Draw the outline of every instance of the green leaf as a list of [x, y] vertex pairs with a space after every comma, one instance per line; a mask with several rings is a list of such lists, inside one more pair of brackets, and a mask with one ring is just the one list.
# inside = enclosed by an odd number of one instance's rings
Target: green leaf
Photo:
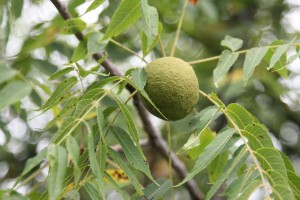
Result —
[[72, 67], [68, 67], [66, 68], [65, 68], [61, 70], [56, 71], [55, 73], [48, 78], [48, 80], [54, 80], [59, 78], [65, 75], [74, 70], [74, 68]]
[[7, 68], [4, 65], [0, 65], [0, 84], [1, 84], [13, 78], [17, 73], [17, 71]]
[[178, 152], [179, 153], [183, 152], [199, 145], [202, 143], [201, 139], [201, 135], [205, 129], [209, 126], [210, 123], [214, 118], [218, 111], [218, 110], [219, 109], [214, 106], [213, 106], [202, 111], [194, 118], [188, 123], [191, 127], [195, 126], [196, 127], [192, 128], [194, 132], [195, 130], [195, 134], [192, 134], [188, 140], [184, 145]]
[[217, 87], [218, 87], [218, 83], [225, 77], [229, 70], [233, 65], [236, 61], [239, 55], [238, 53], [235, 53], [228, 50], [224, 50], [221, 55], [218, 63], [216, 68], [215, 68], [213, 72], [214, 82], [216, 86]]
[[74, 34], [78, 33], [82, 31], [86, 28], [86, 23], [82, 20], [78, 18], [70, 18], [72, 19], [68, 19], [64, 21], [63, 28], [61, 32], [61, 34], [65, 34], [67, 35]]
[[128, 108], [123, 103], [119, 98], [117, 95], [112, 92], [111, 94], [112, 94], [117, 103], [121, 110], [124, 115], [126, 121], [125, 121], [129, 132], [132, 138], [136, 144], [140, 143], [138, 141], [138, 133], [136, 128], [135, 123]]
[[146, 85], [147, 78], [146, 73], [144, 68], [138, 68], [138, 69], [131, 71], [131, 78], [132, 80], [140, 90], [143, 90], [145, 85]]
[[77, 119], [71, 116], [64, 120], [63, 124], [61, 126], [57, 132], [53, 140], [54, 143], [59, 143], [66, 139], [70, 133], [70, 130], [73, 128], [77, 121], [76, 121]]
[[214, 184], [222, 174], [223, 170], [224, 167], [228, 160], [228, 151], [225, 152], [220, 154], [212, 161], [208, 167], [208, 175], [210, 183]]
[[258, 188], [259, 188], [261, 181], [256, 179], [255, 179], [250, 182], [249, 181], [242, 190], [240, 195], [238, 197], [239, 200], [248, 200], [253, 192]]
[[95, 149], [96, 149], [94, 141], [94, 137], [92, 133], [92, 131], [88, 123], [85, 123], [88, 130], [89, 135], [87, 136], [89, 137], [88, 142], [88, 148], [90, 164], [93, 174], [96, 176], [97, 180], [101, 183], [103, 183], [104, 172], [102, 171], [100, 171], [99, 164], [96, 156]]
[[28, 173], [38, 165], [44, 160], [47, 154], [47, 150], [46, 148], [44, 149], [35, 156], [34, 157], [27, 160], [23, 171], [21, 175], [19, 176], [21, 177], [27, 174]]
[[274, 67], [276, 63], [280, 60], [281, 56], [286, 53], [290, 46], [295, 40], [297, 38], [294, 38], [289, 44], [283, 45], [282, 45], [276, 49], [275, 53], [273, 54], [270, 60], [269, 66], [268, 69], [269, 70]]
[[105, 40], [118, 35], [126, 30], [132, 25], [139, 19], [141, 15], [140, 2], [139, 0], [123, 0], [118, 8], [113, 15], [111, 21], [103, 38], [103, 40]]
[[247, 171], [240, 176], [235, 179], [228, 187], [225, 191], [224, 193], [227, 195], [229, 200], [234, 200], [238, 199], [241, 195], [240, 195], [249, 183], [254, 181], [258, 179], [260, 183], [256, 185], [258, 186], [261, 184], [261, 180], [259, 180], [259, 173], [258, 170], [253, 170], [253, 168], [249, 168]]
[[208, 200], [212, 198], [213, 196], [224, 182], [226, 180], [230, 177], [232, 177], [241, 167], [249, 156], [249, 152], [247, 151], [246, 150], [244, 146], [241, 146], [234, 154], [230, 161], [227, 164], [224, 168], [224, 172], [223, 173], [215, 182], [210, 189], [206, 196], [206, 200]]
[[80, 148], [76, 140], [76, 139], [71, 136], [69, 136], [66, 141], [66, 148], [73, 163], [74, 167], [74, 175], [76, 183], [78, 183], [79, 180], [81, 175], [81, 172], [78, 164], [80, 155]]
[[101, 39], [103, 38], [103, 34], [99, 32], [92, 32], [87, 35], [88, 39], [87, 44], [87, 55], [89, 56], [99, 52], [103, 50], [108, 43], [108, 40], [106, 40], [102, 41]]
[[121, 145], [126, 157], [129, 162], [135, 169], [139, 170], [147, 175], [151, 180], [155, 182], [154, 179], [151, 174], [149, 167], [144, 158], [144, 156], [139, 150], [134, 143], [127, 133], [122, 129], [121, 128], [112, 126], [110, 129], [110, 130], [114, 137], [120, 144]]
[[88, 182], [85, 182], [84, 187], [87, 192], [89, 196], [92, 200], [97, 200], [101, 199], [101, 195], [99, 194], [97, 190], [93, 185]]
[[214, 93], [211, 93], [209, 94], [210, 98], [211, 98], [217, 103], [218, 107], [223, 108], [225, 108], [225, 105], [222, 101], [217, 95], [217, 94], [213, 92]]
[[250, 124], [245, 127], [243, 131], [242, 129], [242, 134], [247, 137], [249, 145], [250, 145], [251, 149], [256, 150], [263, 147], [272, 147], [274, 146], [272, 142], [272, 140], [267, 131], [262, 125], [253, 123], [255, 124]]
[[87, 44], [86, 40], [82, 40], [84, 41], [80, 41], [78, 45], [74, 51], [71, 58], [71, 62], [76, 62], [80, 60], [85, 58], [87, 55], [88, 50], [87, 49]]
[[13, 81], [4, 86], [0, 92], [0, 111], [4, 108], [13, 104], [20, 101], [22, 99], [30, 94], [32, 90], [32, 87], [26, 83], [22, 81], [16, 80], [18, 81]]
[[50, 165], [49, 173], [50, 173], [48, 181], [48, 188], [49, 200], [56, 200], [59, 196], [63, 188], [63, 183], [67, 167], [67, 154], [66, 150], [62, 147], [54, 144], [51, 144], [48, 148], [48, 152], [47, 156], [49, 161], [49, 167]]
[[78, 118], [82, 116], [89, 107], [90, 109], [92, 102], [93, 104], [94, 100], [98, 98], [105, 90], [104, 90], [101, 88], [95, 88], [87, 90], [85, 94], [79, 99], [76, 105], [75, 110], [72, 116], [76, 118]]
[[243, 67], [243, 78], [244, 86], [245, 86], [247, 82], [252, 75], [255, 68], [256, 67], [259, 65], [266, 54], [268, 50], [268, 47], [256, 47], [258, 48], [253, 48], [248, 51], [246, 55], [245, 61]]
[[258, 120], [250, 113], [243, 107], [240, 105], [236, 103], [231, 103], [233, 104], [228, 105], [226, 109], [226, 112], [230, 117], [236, 123], [240, 129], [244, 129], [247, 125], [251, 125], [258, 122]]
[[243, 40], [239, 39], [240, 38], [235, 38], [228, 35], [226, 35], [224, 39], [221, 41], [221, 45], [228, 48], [232, 51], [236, 51], [241, 48], [243, 44]]
[[141, 4], [142, 18], [143, 26], [145, 34], [147, 37], [147, 45], [148, 47], [152, 45], [158, 34], [158, 28], [159, 22], [158, 13], [155, 7], [149, 6], [147, 0], [141, 0]]
[[73, 76], [66, 79], [60, 83], [50, 97], [47, 101], [39, 110], [44, 110], [44, 111], [48, 110], [55, 105], [61, 102], [63, 97], [64, 99], [64, 95], [77, 83], [77, 78]]
[[153, 183], [147, 186], [144, 190], [145, 195], [146, 199], [157, 200], [162, 198], [164, 194], [170, 190], [172, 186], [172, 184], [171, 180], [167, 179], [160, 179], [156, 181], [158, 182], [159, 186]]
[[86, 13], [96, 9], [97, 8], [105, 1], [103, 0], [94, 0], [86, 10], [84, 14], [86, 14]]
[[14, 0], [16, 1], [11, 1], [11, 11], [15, 18], [16, 19], [20, 17], [22, 13], [23, 3], [24, 5], [24, 0]]
[[122, 159], [119, 154], [114, 151], [114, 150], [109, 147], [108, 148], [108, 152], [113, 159], [114, 160], [116, 161], [123, 170], [128, 177], [135, 188], [138, 194], [142, 196], [144, 195], [143, 191], [143, 187], [139, 182], [135, 175], [132, 171]]
[[213, 141], [206, 147], [204, 151], [198, 158], [193, 168], [186, 176], [184, 180], [177, 185], [178, 186], [182, 185], [183, 184], [192, 179], [195, 175], [199, 173], [209, 165], [223, 150], [227, 143], [236, 131], [235, 129], [228, 129], [220, 133], [219, 133]]

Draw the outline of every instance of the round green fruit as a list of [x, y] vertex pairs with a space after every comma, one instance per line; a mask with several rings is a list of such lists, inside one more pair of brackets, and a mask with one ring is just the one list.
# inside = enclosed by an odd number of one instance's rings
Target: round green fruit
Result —
[[[155, 60], [148, 64], [145, 68], [147, 79], [145, 87], [145, 90], [151, 100], [164, 116], [169, 120], [178, 120], [183, 118], [191, 112], [195, 105], [198, 101], [199, 95], [199, 89], [198, 80], [193, 69], [189, 64], [182, 60], [177, 58], [171, 57], [164, 57]], [[145, 107], [149, 110], [149, 112], [158, 117], [167, 120], [145, 99], [143, 99]]]

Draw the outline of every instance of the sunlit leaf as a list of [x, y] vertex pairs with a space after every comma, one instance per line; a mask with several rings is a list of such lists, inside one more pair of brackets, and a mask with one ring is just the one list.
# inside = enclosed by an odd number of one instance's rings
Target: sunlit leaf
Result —
[[224, 50], [221, 55], [218, 63], [216, 68], [215, 68], [213, 72], [214, 82], [217, 87], [218, 87], [218, 83], [225, 77], [229, 70], [233, 65], [236, 61], [239, 55], [238, 53], [235, 53], [228, 50]]
[[144, 68], [133, 70], [131, 73], [131, 78], [134, 82], [139, 88], [139, 89], [143, 90], [145, 85], [146, 85], [147, 78], [146, 73]]
[[86, 13], [96, 9], [97, 8], [106, 0], [94, 0], [86, 10], [84, 14], [86, 14]]
[[116, 11], [112, 17], [111, 21], [103, 38], [103, 40], [105, 40], [118, 35], [126, 30], [132, 25], [139, 19], [141, 15], [140, 2], [139, 0], [123, 0]]

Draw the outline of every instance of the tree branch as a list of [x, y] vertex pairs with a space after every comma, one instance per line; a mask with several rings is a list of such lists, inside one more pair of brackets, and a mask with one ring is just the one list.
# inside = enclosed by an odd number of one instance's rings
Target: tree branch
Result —
[[[169, 156], [168, 146], [162, 137], [160, 130], [152, 124], [148, 111], [145, 108], [142, 103], [139, 95], [135, 95], [133, 100], [136, 108], [142, 121], [145, 130], [153, 147], [159, 151], [167, 160]], [[182, 161], [178, 158], [174, 152], [171, 153], [172, 164], [174, 169], [182, 180], [187, 175], [187, 170], [185, 166]], [[198, 200], [203, 199], [204, 195], [200, 191], [195, 181], [191, 180], [185, 184], [185, 185], [190, 194], [192, 198]], [[66, 20], [72, 18], [71, 14], [68, 11], [66, 6], [62, 4], [59, 0], [51, 0], [51, 1], [64, 19]], [[101, 65], [112, 75], [123, 77], [123, 73], [118, 70], [113, 64], [110, 60], [106, 59]], [[97, 61], [103, 57], [103, 53], [97, 53], [92, 56]], [[129, 92], [132, 93], [136, 90], [132, 85], [128, 84], [127, 83], [126, 87]], [[80, 32], [75, 34], [78, 40], [84, 40], [84, 35]]]

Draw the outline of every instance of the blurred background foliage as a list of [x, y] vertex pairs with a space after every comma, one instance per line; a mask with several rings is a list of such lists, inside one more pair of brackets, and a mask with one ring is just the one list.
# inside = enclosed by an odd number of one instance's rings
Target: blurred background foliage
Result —
[[[59, 35], [63, 21], [50, 1], [36, 0], [0, 0], [0, 70], [0, 91], [11, 82], [19, 80], [30, 84], [29, 96], [3, 109], [0, 114], [0, 178], [1, 188], [10, 187], [22, 170], [27, 159], [31, 157], [48, 145], [61, 120], [57, 120], [51, 128], [45, 128], [49, 121], [58, 114], [61, 108], [57, 107], [37, 117], [36, 109], [41, 106], [58, 83], [47, 79], [58, 69], [61, 69], [70, 59], [78, 42], [74, 36]], [[299, 21], [295, 17], [300, 18], [300, 3], [296, 0], [270, 0], [266, 1], [252, 0], [200, 0], [198, 4], [194, 6], [190, 4], [186, 14], [177, 48], [176, 56], [187, 61], [192, 61], [219, 55], [225, 49], [219, 44], [226, 34], [244, 40], [243, 49], [247, 49], [252, 47], [269, 45], [276, 40], [282, 40], [286, 43], [300, 33]], [[205, 62], [201, 64], [193, 65], [199, 80], [200, 88], [206, 92], [216, 92], [225, 103], [237, 102], [253, 113], [256, 117], [270, 129], [275, 144], [292, 159], [300, 174], [300, 147], [299, 143], [300, 109], [300, 89], [300, 63], [299, 59], [292, 63], [282, 63], [282, 69], [287, 69], [287, 79], [282, 78], [276, 71], [266, 71], [266, 63], [262, 63], [256, 70], [253, 76], [245, 87], [243, 85], [241, 68], [243, 60], [241, 56], [219, 88], [214, 87], [212, 73], [218, 61]], [[170, 53], [178, 21], [183, 4], [183, 0], [149, 0], [149, 3], [157, 8], [163, 28], [161, 37], [166, 51]], [[119, 0], [110, 0], [105, 3], [105, 9], [99, 9], [90, 14], [83, 15], [82, 18], [88, 25], [84, 33], [95, 31], [105, 32], [109, 20], [119, 3]], [[125, 72], [128, 68], [143, 66], [142, 62], [132, 55], [116, 45], [109, 43], [106, 49], [109, 58], [121, 70]], [[143, 23], [139, 22], [123, 34], [114, 39], [141, 54], [141, 42], [140, 37]], [[175, 151], [179, 149], [190, 135], [184, 134], [184, 125], [189, 119], [184, 119], [179, 121], [171, 123], [172, 144]], [[168, 163], [151, 151], [145, 149], [154, 175], [161, 177], [168, 176]], [[73, 16], [82, 16], [82, 4], [89, 5], [92, 1], [86, 0], [64, 0]], [[91, 57], [79, 62], [87, 70], [97, 64]], [[82, 80], [85, 87], [100, 77], [89, 75]], [[145, 58], [149, 60], [162, 56], [158, 47]], [[199, 111], [210, 104], [204, 99], [200, 99], [197, 109]], [[213, 130], [219, 130], [224, 124], [224, 118], [214, 123]], [[36, 177], [35, 182], [41, 182], [45, 180], [46, 172]], [[204, 173], [202, 178], [198, 180], [202, 185], [208, 181]], [[108, 98], [103, 102], [107, 105], [114, 105], [113, 101]], [[2, 77], [5, 70], [10, 71], [13, 75]], [[165, 124], [158, 123], [165, 133]], [[295, 49], [291, 49], [288, 55], [295, 53]], [[82, 88], [79, 84], [74, 93]], [[121, 124], [125, 121], [120, 119], [117, 123]], [[15, 92], [24, 89], [17, 87]], [[189, 158], [183, 157], [185, 161], [189, 162]], [[23, 187], [24, 192], [29, 188]], [[135, 112], [132, 105], [132, 112]]]

